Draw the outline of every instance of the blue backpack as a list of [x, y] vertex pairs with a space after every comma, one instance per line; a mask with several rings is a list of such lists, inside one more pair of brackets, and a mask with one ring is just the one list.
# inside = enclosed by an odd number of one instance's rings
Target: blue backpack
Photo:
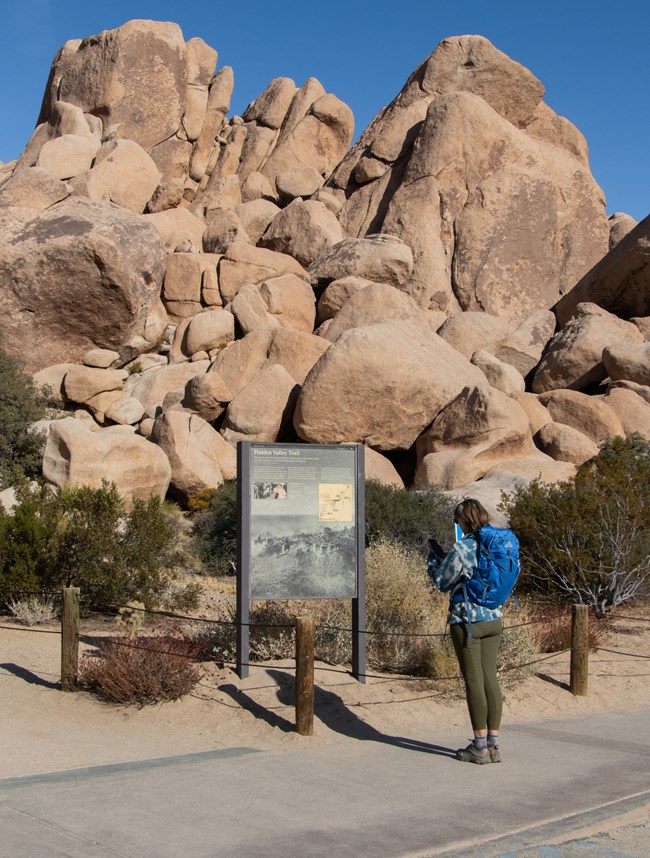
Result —
[[508, 599], [513, 590], [520, 571], [519, 554], [519, 541], [510, 529], [486, 525], [480, 529], [476, 535], [477, 547], [477, 567], [472, 578], [465, 582], [464, 587], [466, 599], [476, 605], [491, 609], [502, 606]]

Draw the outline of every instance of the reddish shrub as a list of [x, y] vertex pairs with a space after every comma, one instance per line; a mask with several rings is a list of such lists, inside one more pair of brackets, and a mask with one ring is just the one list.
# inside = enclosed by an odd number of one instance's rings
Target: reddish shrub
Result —
[[183, 637], [157, 636], [130, 638], [121, 636], [106, 639], [99, 644], [99, 654], [82, 656], [79, 668], [79, 687], [95, 693], [101, 698], [109, 702], [141, 706], [167, 700], [175, 700], [190, 692], [202, 676], [195, 662], [201, 654], [202, 646], [195, 640]]
[[[569, 649], [571, 645], [572, 610], [562, 605], [552, 605], [543, 608], [543, 619], [534, 628], [534, 634], [536, 642], [541, 652], [556, 652]], [[590, 612], [589, 617], [589, 649], [593, 652], [606, 642], [610, 629], [610, 623], [608, 619]]]

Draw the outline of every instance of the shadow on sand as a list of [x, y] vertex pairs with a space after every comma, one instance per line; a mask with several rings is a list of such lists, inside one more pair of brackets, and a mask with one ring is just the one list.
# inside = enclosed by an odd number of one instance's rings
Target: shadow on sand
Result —
[[[373, 741], [413, 751], [448, 757], [455, 759], [456, 753], [454, 749], [405, 737], [384, 734], [366, 722], [349, 709], [341, 697], [331, 691], [316, 686], [314, 698], [314, 715], [331, 730], [351, 738], [363, 741]], [[233, 685], [220, 685], [219, 690], [227, 694], [240, 705], [256, 717], [285, 732], [291, 732], [295, 729], [294, 723], [254, 701], [251, 697]], [[293, 674], [282, 671], [270, 669], [266, 672], [277, 683], [277, 695], [279, 702], [285, 706], [294, 706], [295, 682]]]
[[53, 689], [60, 689], [60, 681], [49, 681], [26, 669], [12, 663], [1, 663], [0, 668], [8, 672], [30, 684], [41, 686]]

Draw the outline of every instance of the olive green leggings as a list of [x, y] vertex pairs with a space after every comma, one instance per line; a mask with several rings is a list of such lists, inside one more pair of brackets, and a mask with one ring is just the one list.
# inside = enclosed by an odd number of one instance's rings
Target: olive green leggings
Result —
[[502, 696], [496, 673], [497, 657], [502, 631], [502, 619], [486, 622], [472, 622], [471, 627], [472, 642], [468, 642], [467, 627], [465, 623], [451, 624], [450, 629], [451, 638], [465, 683], [467, 703], [472, 726], [475, 731], [488, 730], [499, 731], [502, 713]]

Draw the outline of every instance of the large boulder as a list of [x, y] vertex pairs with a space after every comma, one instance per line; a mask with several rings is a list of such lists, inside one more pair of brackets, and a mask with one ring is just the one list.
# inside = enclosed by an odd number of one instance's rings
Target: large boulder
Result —
[[13, 206], [23, 209], [31, 210], [35, 214], [39, 213], [61, 201], [70, 195], [72, 188], [68, 183], [58, 180], [42, 167], [32, 167], [15, 171], [0, 184], [0, 208], [5, 209]]
[[409, 78], [399, 95], [376, 116], [327, 184], [346, 194], [339, 218], [348, 236], [362, 236], [383, 231], [399, 236], [409, 242], [414, 254], [414, 273], [403, 288], [424, 307], [447, 311], [483, 309], [517, 324], [535, 309], [547, 309], [607, 252], [609, 230], [602, 193], [590, 175], [583, 135], [541, 102], [544, 87], [532, 74], [478, 35], [446, 39]]
[[484, 375], [420, 321], [390, 321], [348, 330], [326, 351], [308, 375], [298, 400], [294, 421], [295, 428], [301, 438], [312, 443], [335, 443], [354, 442], [365, 443], [378, 450], [408, 449], [441, 408], [466, 386], [486, 381]]
[[233, 395], [217, 371], [195, 376], [189, 380], [185, 388], [184, 398], [182, 403], [185, 408], [197, 413], [208, 422], [214, 421], [224, 412], [227, 405], [232, 399]]
[[244, 335], [254, 331], [270, 329], [278, 327], [280, 323], [277, 317], [268, 312], [267, 306], [260, 293], [259, 286], [252, 284], [246, 284], [239, 289], [229, 306], [231, 311]]
[[584, 434], [596, 444], [615, 436], [625, 436], [625, 431], [616, 413], [605, 400], [573, 390], [555, 390], [539, 396], [539, 401], [547, 410], [555, 422], [566, 425]]
[[278, 321], [281, 326], [292, 328], [307, 333], [313, 333], [316, 313], [314, 292], [309, 284], [295, 274], [289, 273], [264, 280], [259, 287], [259, 293], [264, 302], [269, 313]]
[[351, 275], [331, 282], [325, 289], [318, 300], [317, 309], [317, 322], [320, 324], [326, 320], [334, 318], [348, 299], [359, 291], [372, 283], [372, 281]]
[[330, 248], [310, 266], [309, 271], [313, 283], [318, 286], [325, 286], [333, 281], [350, 276], [354, 276], [399, 287], [408, 279], [413, 269], [413, 256], [407, 244], [393, 236], [383, 234], [359, 239], [345, 239]]
[[598, 447], [587, 435], [575, 428], [562, 423], [552, 422], [543, 426], [535, 436], [535, 442], [541, 451], [555, 460], [572, 463], [576, 465], [580, 465], [597, 455]]
[[409, 319], [417, 320], [422, 318], [422, 312], [413, 299], [392, 286], [381, 283], [373, 283], [358, 291], [349, 298], [327, 328], [323, 336], [331, 342], [336, 341], [341, 334], [350, 329], [370, 325], [380, 321], [384, 321], [392, 319], [403, 321]]
[[486, 350], [478, 350], [472, 356], [471, 363], [478, 367], [485, 375], [491, 386], [511, 396], [525, 391], [525, 381], [520, 372], [513, 366], [500, 360]]
[[139, 214], [144, 212], [146, 206], [160, 182], [161, 175], [154, 161], [141, 146], [131, 140], [115, 139], [104, 144], [99, 151], [92, 167], [84, 178], [84, 184], [79, 186], [80, 192], [94, 200], [112, 202]]
[[[606, 404], [614, 411], [623, 428], [625, 434], [638, 433], [650, 441], [650, 387], [639, 387], [635, 390], [611, 386], [601, 401]], [[645, 390], [645, 397], [640, 394]]]
[[57, 486], [88, 486], [100, 488], [103, 480], [114, 483], [129, 505], [136, 499], [147, 499], [154, 495], [165, 497], [171, 477], [171, 469], [167, 457], [161, 449], [138, 435], [129, 426], [114, 426], [94, 432], [85, 427], [81, 421], [70, 417], [52, 422], [45, 448], [43, 464], [43, 472], [45, 479]]
[[302, 385], [309, 372], [329, 346], [329, 343], [319, 336], [289, 328], [276, 328], [273, 333], [267, 348], [265, 367], [279, 364], [293, 377], [298, 384]]
[[570, 291], [559, 300], [554, 309], [560, 324], [566, 323], [580, 303], [591, 302], [624, 319], [650, 315], [650, 215], [630, 231], [599, 261], [594, 265]]
[[457, 302], [463, 310], [483, 309], [517, 324], [535, 309], [550, 307], [607, 250], [608, 232], [602, 193], [585, 167], [564, 151], [534, 140], [514, 127], [478, 97], [463, 92], [437, 98], [430, 107], [402, 183], [390, 203], [382, 228], [409, 239], [414, 252], [415, 271], [406, 288], [425, 307], [453, 308]]
[[637, 343], [619, 342], [604, 349], [602, 355], [602, 360], [611, 381], [622, 380], [630, 381], [643, 385], [650, 385], [650, 343]]
[[609, 217], [610, 232], [609, 239], [609, 249], [611, 250], [630, 232], [638, 225], [638, 221], [625, 213], [617, 212]]
[[255, 121], [268, 128], [276, 130], [280, 128], [298, 90], [293, 80], [280, 77], [272, 80], [266, 88], [248, 107], [243, 116], [244, 121]]
[[152, 441], [164, 451], [171, 465], [171, 478], [170, 493], [180, 501], [186, 503], [207, 489], [217, 487], [226, 479], [233, 479], [236, 475], [236, 452], [211, 425], [197, 415], [170, 409], [156, 419], [151, 436]]
[[446, 320], [438, 330], [438, 334], [459, 352], [469, 359], [477, 351], [482, 349], [495, 354], [500, 344], [504, 342], [510, 331], [510, 326], [506, 321], [489, 313], [473, 311], [468, 311], [455, 314]]
[[419, 438], [417, 447], [420, 458], [430, 453], [461, 449], [479, 448], [482, 453], [489, 451], [493, 460], [497, 455], [502, 458], [530, 453], [533, 448], [528, 415], [514, 400], [502, 392], [488, 385], [483, 378], [482, 384], [466, 387], [439, 412], [429, 429]]
[[208, 372], [218, 372], [234, 397], [249, 384], [261, 371], [266, 362], [273, 336], [272, 331], [268, 328], [252, 331], [242, 338], [231, 343], [217, 355]]
[[310, 107], [308, 112], [277, 144], [261, 171], [273, 186], [277, 176], [295, 166], [311, 166], [323, 176], [328, 176], [346, 153], [352, 140], [354, 128], [354, 117], [349, 107], [332, 94], [325, 94], [316, 100]]
[[82, 137], [78, 135], [68, 134], [47, 141], [42, 147], [36, 165], [46, 170], [53, 176], [62, 180], [73, 178], [90, 169], [99, 148], [99, 140]]
[[187, 80], [186, 46], [178, 24], [139, 20], [132, 20], [113, 30], [107, 30], [85, 39], [67, 42], [54, 59], [40, 119], [46, 122], [59, 99], [77, 106], [83, 111], [102, 117], [105, 133], [110, 131], [118, 136], [134, 140], [147, 150], [173, 136], [180, 127], [185, 108]]
[[161, 339], [168, 320], [159, 296], [165, 265], [165, 252], [156, 232], [137, 216], [125, 210], [80, 199], [65, 199], [35, 217], [26, 209], [0, 209], [0, 292], [3, 296], [4, 308], [0, 328], [6, 347], [25, 356], [28, 369], [34, 371], [59, 362], [78, 361], [89, 348], [100, 347], [117, 351], [126, 359], [155, 347]]
[[328, 248], [343, 240], [343, 233], [337, 218], [323, 203], [310, 200], [294, 200], [291, 204], [281, 211], [270, 224], [259, 243], [263, 247], [289, 254], [295, 258], [306, 268], [316, 261]]
[[290, 430], [294, 406], [299, 387], [294, 378], [278, 363], [267, 367], [229, 403], [221, 431], [227, 441], [234, 445], [240, 440], [271, 442], [284, 439]]
[[184, 245], [189, 245], [193, 252], [199, 253], [202, 249], [202, 241], [206, 226], [205, 221], [185, 208], [180, 207], [144, 215], [143, 220], [153, 225], [159, 234], [167, 250], [173, 251]]
[[401, 489], [405, 487], [404, 482], [393, 464], [388, 458], [369, 447], [365, 447], [365, 476], [366, 480], [373, 480], [385, 485], [391, 486]]
[[214, 310], [206, 310], [193, 317], [186, 329], [182, 347], [183, 352], [189, 356], [201, 351], [208, 352], [213, 349], [221, 348], [234, 339], [235, 318], [228, 310], [216, 309]]
[[602, 358], [604, 349], [620, 342], [643, 343], [643, 336], [634, 324], [622, 320], [593, 304], [588, 303], [578, 305], [571, 320], [551, 339], [543, 357], [534, 374], [532, 385], [533, 392], [541, 393], [562, 388], [585, 391], [604, 380], [607, 374]]

